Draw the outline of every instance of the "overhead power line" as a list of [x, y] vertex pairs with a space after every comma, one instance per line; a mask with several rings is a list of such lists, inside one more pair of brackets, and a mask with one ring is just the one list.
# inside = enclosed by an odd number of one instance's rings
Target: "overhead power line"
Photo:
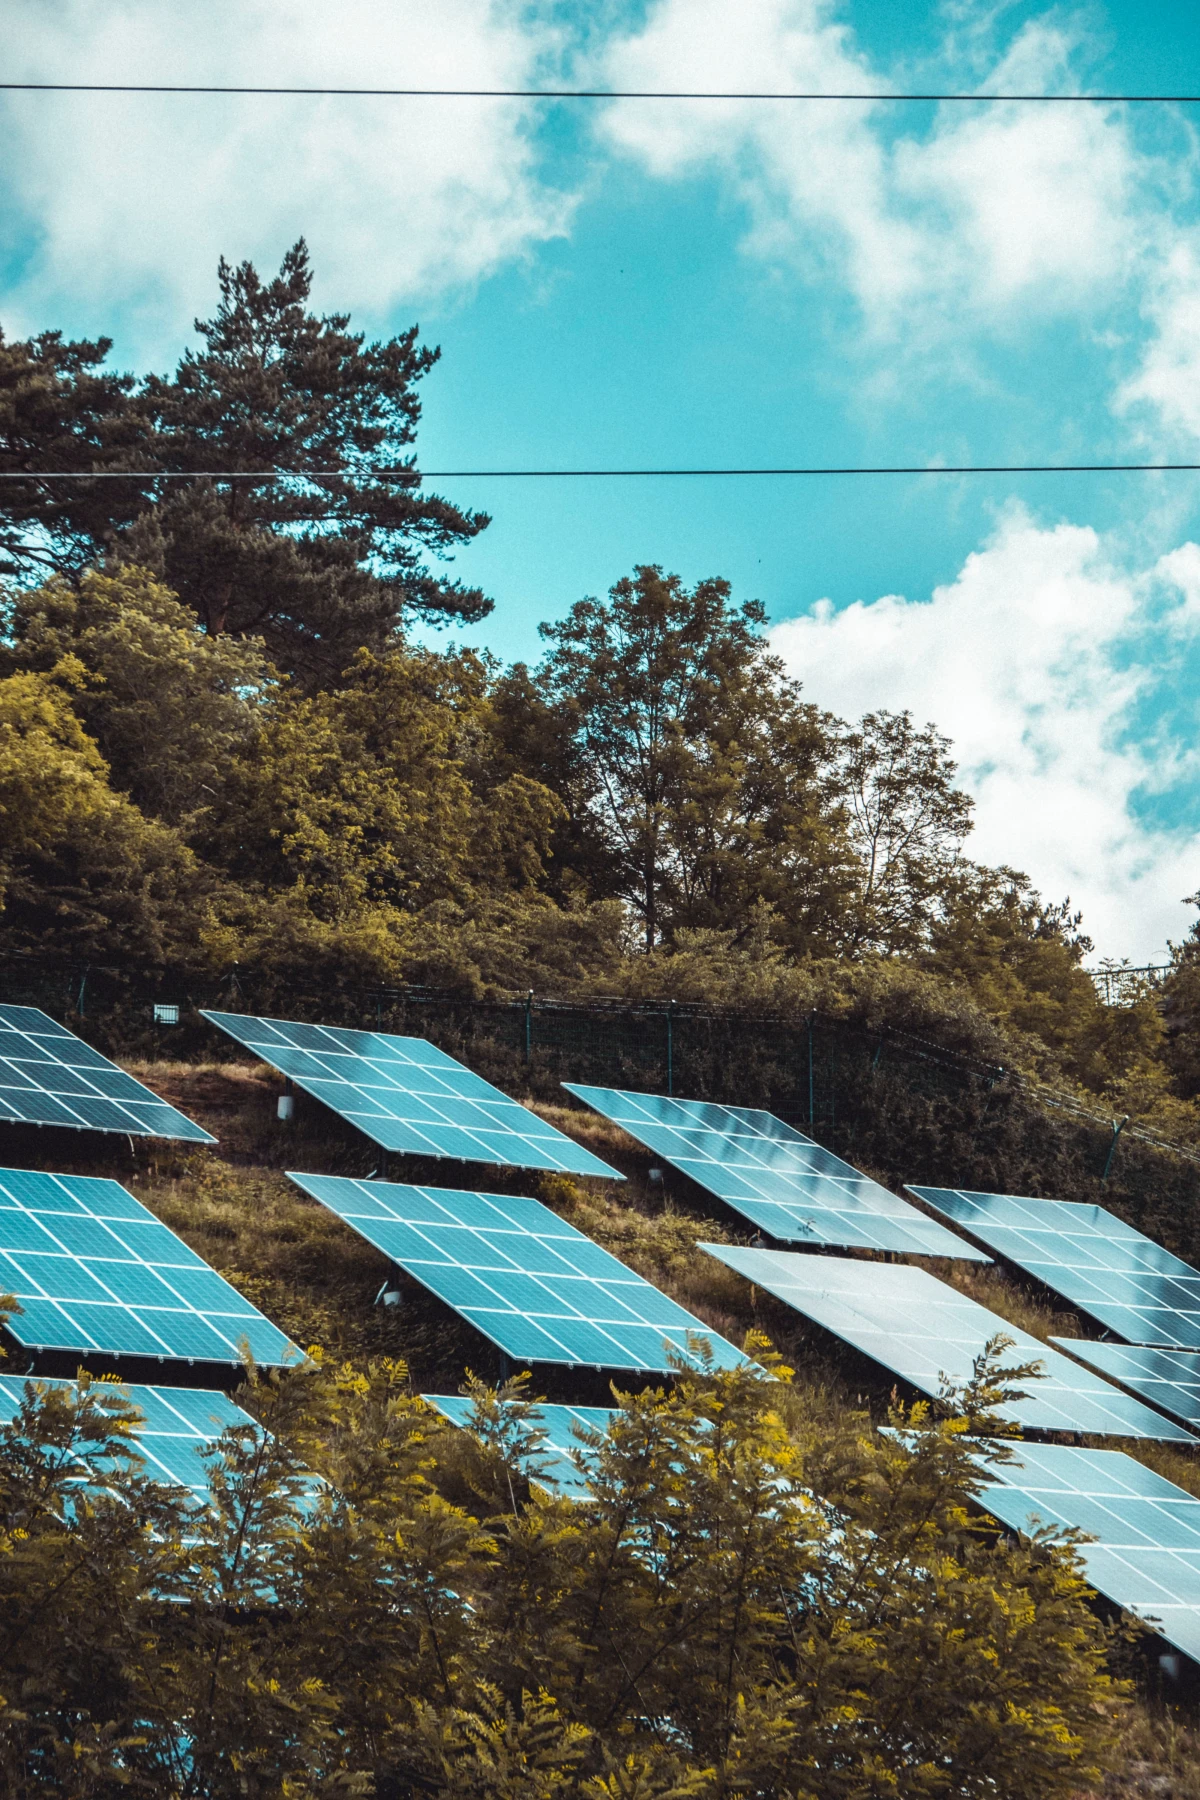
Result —
[[561, 101], [576, 100], [672, 100], [687, 101], [960, 103], [1097, 104], [1200, 104], [1200, 93], [1159, 94], [1137, 93], [1103, 93], [1073, 94], [849, 91], [697, 91], [675, 90], [447, 88], [151, 83], [7, 82], [0, 82], [0, 92], [177, 95], [285, 96], [466, 99], [483, 98]]
[[474, 479], [613, 479], [793, 477], [864, 477], [1200, 472], [1200, 463], [1130, 463], [1122, 464], [807, 466], [751, 467], [448, 469], [381, 468], [359, 472], [352, 469], [281, 470], [37, 471], [0, 471], [0, 482], [121, 481], [143, 485], [159, 481], [217, 480], [259, 483], [296, 480], [317, 481], [388, 479], [415, 484], [427, 480]]

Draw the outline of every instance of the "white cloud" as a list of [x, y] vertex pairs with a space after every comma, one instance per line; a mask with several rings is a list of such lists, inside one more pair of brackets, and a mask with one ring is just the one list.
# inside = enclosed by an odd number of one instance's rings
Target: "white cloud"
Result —
[[[75, 330], [123, 305], [138, 319], [142, 344], [177, 346], [180, 327], [212, 288], [217, 256], [251, 256], [270, 268], [301, 233], [309, 237], [321, 291], [373, 311], [474, 282], [566, 228], [571, 201], [541, 183], [529, 104], [520, 101], [25, 95], [5, 95], [0, 117], [9, 229], [32, 234], [34, 247], [5, 301], [8, 328], [41, 327], [65, 309]], [[9, 0], [5, 20], [6, 79], [528, 88], [558, 49], [558, 37], [515, 0], [348, 0], [210, 0], [194, 8], [166, 0]]]
[[1149, 294], [1146, 309], [1155, 331], [1145, 348], [1139, 370], [1121, 389], [1117, 401], [1124, 410], [1148, 407], [1152, 418], [1168, 431], [1190, 439], [1200, 438], [1200, 243], [1184, 238], [1176, 243]]
[[773, 643], [813, 700], [850, 718], [872, 708], [911, 709], [921, 723], [932, 720], [954, 743], [961, 779], [978, 803], [971, 853], [979, 861], [1021, 867], [1049, 899], [1073, 898], [1102, 955], [1160, 958], [1168, 937], [1181, 938], [1192, 916], [1179, 904], [1200, 880], [1200, 832], [1158, 826], [1138, 816], [1137, 797], [1167, 792], [1189, 773], [1195, 705], [1181, 743], [1134, 741], [1135, 711], [1176, 672], [1161, 647], [1161, 624], [1184, 624], [1200, 607], [1200, 547], [1188, 543], [1142, 572], [1119, 567], [1094, 530], [1072, 525], [1043, 528], [1014, 511], [981, 550], [969, 556], [956, 579], [919, 602], [892, 595], [835, 610], [827, 600], [775, 629]]
[[[603, 122], [609, 141], [662, 178], [716, 171], [750, 216], [749, 251], [808, 267], [831, 260], [876, 330], [920, 339], [945, 318], [974, 314], [1009, 328], [1034, 311], [1060, 314], [1099, 303], [1126, 279], [1145, 243], [1147, 186], [1157, 181], [1157, 168], [1136, 152], [1120, 112], [1093, 107], [945, 106], [922, 135], [904, 135], [907, 124], [881, 105], [727, 102], [652, 106], [619, 101]], [[741, 0], [733, 33], [727, 0], [658, 0], [644, 25], [611, 46], [607, 66], [614, 85], [735, 90], [882, 91], [894, 85], [887, 73], [871, 66], [827, 0]], [[1042, 90], [1061, 86], [1075, 43], [1059, 29], [1036, 21], [1025, 28], [982, 85], [983, 91]]]

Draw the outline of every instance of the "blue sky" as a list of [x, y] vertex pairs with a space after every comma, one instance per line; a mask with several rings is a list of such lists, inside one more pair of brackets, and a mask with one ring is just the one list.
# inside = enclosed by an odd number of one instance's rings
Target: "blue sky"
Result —
[[[0, 107], [7, 189], [0, 201], [0, 320], [10, 333], [50, 326], [113, 336], [122, 365], [169, 367], [213, 295], [218, 254], [271, 266], [302, 232], [316, 262], [318, 300], [380, 333], [417, 320], [444, 360], [426, 385], [425, 466], [1200, 460], [1200, 109], [961, 107], [110, 98], [8, 96]], [[454, 483], [453, 497], [492, 510], [496, 523], [457, 565], [496, 598], [496, 612], [473, 637], [506, 658], [537, 656], [537, 623], [649, 560], [694, 578], [718, 572], [768, 606], [777, 646], [814, 700], [844, 715], [907, 705], [951, 736], [977, 807], [976, 856], [1024, 868], [1052, 899], [1071, 893], [1104, 955], [1157, 959], [1193, 916], [1182, 900], [1200, 886], [1197, 702], [1200, 647], [1200, 475], [728, 482]], [[11, 78], [728, 88], [1200, 91], [1200, 7], [1183, 1], [915, 6], [888, 0], [646, 0], [575, 7], [482, 0], [213, 0], [183, 16], [173, 0], [10, 0], [7, 58]]]

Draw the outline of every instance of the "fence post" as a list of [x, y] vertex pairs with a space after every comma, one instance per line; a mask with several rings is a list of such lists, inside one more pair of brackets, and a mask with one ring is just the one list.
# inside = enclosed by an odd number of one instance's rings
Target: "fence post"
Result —
[[669, 998], [667, 1006], [667, 1078], [668, 1096], [673, 1098], [673, 1025], [675, 1001]]
[[531, 987], [527, 992], [525, 1007], [525, 1060], [527, 1065], [531, 1062], [532, 1054], [532, 1023], [534, 991]]
[[1125, 1115], [1112, 1121], [1112, 1137], [1103, 1171], [1101, 1178], [1101, 1184], [1106, 1183], [1113, 1161], [1119, 1137], [1122, 1130], [1129, 1121], [1129, 1115]]
[[808, 1120], [810, 1127], [814, 1124], [815, 1113], [814, 1104], [814, 1059], [813, 1036], [813, 1015], [810, 1011], [807, 1026], [808, 1067]]

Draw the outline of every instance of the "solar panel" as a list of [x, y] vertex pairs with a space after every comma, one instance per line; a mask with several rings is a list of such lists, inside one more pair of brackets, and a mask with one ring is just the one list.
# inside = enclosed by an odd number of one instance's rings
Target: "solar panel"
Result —
[[[197, 1453], [231, 1426], [254, 1426], [254, 1422], [222, 1391], [131, 1385], [114, 1390], [140, 1410], [144, 1420], [132, 1441], [143, 1462], [142, 1472], [147, 1478], [188, 1488], [199, 1500], [208, 1496], [206, 1461]], [[75, 1389], [75, 1382], [0, 1375], [0, 1425], [9, 1423], [19, 1411], [28, 1385], [36, 1389]]]
[[687, 1356], [689, 1332], [706, 1337], [719, 1367], [739, 1366], [746, 1358], [696, 1318], [535, 1199], [297, 1173], [289, 1177], [476, 1327], [507, 1355], [519, 1361], [669, 1372], [669, 1350]]
[[781, 1241], [926, 1254], [988, 1262], [990, 1258], [802, 1133], [764, 1111], [567, 1083], [565, 1088], [775, 1238]]
[[0, 1123], [29, 1123], [213, 1144], [216, 1139], [39, 1009], [17, 1005], [0, 1005]]
[[[544, 1431], [545, 1435], [526, 1471], [530, 1478], [555, 1487], [572, 1498], [584, 1498], [589, 1492], [587, 1479], [572, 1459], [572, 1451], [588, 1456], [588, 1448], [576, 1433], [577, 1426], [586, 1431], [607, 1433], [613, 1416], [613, 1409], [601, 1407], [575, 1407], [541, 1402], [527, 1416], [528, 1425]], [[422, 1397], [454, 1425], [467, 1429], [474, 1429], [474, 1403], [468, 1396], [429, 1395]]]
[[940, 1393], [944, 1374], [957, 1383], [970, 1378], [973, 1361], [991, 1338], [1002, 1332], [1015, 1341], [1004, 1363], [1040, 1360], [1044, 1377], [1028, 1384], [1028, 1398], [1005, 1405], [1003, 1416], [1027, 1429], [1094, 1433], [1195, 1443], [1189, 1433], [922, 1269], [912, 1266], [706, 1244], [699, 1247], [934, 1398]]
[[1057, 1337], [1052, 1340], [1080, 1360], [1127, 1387], [1140, 1396], [1182, 1422], [1200, 1428], [1200, 1353]]
[[1096, 1205], [921, 1186], [909, 1190], [1101, 1324], [1107, 1330], [1130, 1342], [1200, 1349], [1200, 1273], [1113, 1214]]
[[271, 1366], [300, 1360], [300, 1353], [273, 1324], [116, 1180], [0, 1168], [0, 1293], [15, 1294], [23, 1311], [9, 1320], [7, 1330], [30, 1350], [99, 1351], [109, 1355], [240, 1364], [243, 1340], [257, 1362]]
[[1200, 1661], [1200, 1501], [1123, 1452], [1021, 1443], [1018, 1462], [995, 1467], [979, 1499], [989, 1512], [1010, 1529], [1031, 1533], [1040, 1525], [1077, 1527], [1097, 1540], [1078, 1547], [1089, 1583], [1117, 1605], [1156, 1624], [1166, 1640], [1192, 1658]]
[[216, 1012], [201, 1013], [206, 1018], [387, 1150], [403, 1154], [621, 1179], [620, 1173], [424, 1039]]

